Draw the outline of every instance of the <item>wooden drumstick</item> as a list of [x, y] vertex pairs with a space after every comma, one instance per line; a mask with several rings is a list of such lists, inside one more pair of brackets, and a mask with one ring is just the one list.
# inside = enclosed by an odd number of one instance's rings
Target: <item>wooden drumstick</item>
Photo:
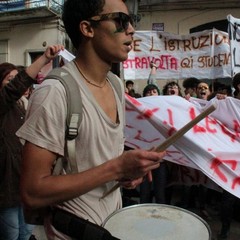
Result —
[[161, 144], [156, 148], [156, 151], [159, 152], [166, 150], [169, 146], [181, 137], [194, 126], [203, 119], [211, 113], [216, 109], [216, 105], [214, 104], [211, 105], [211, 106], [206, 109], [206, 110], [201, 113], [195, 118], [180, 129], [172, 135], [169, 137]]
[[[176, 141], [181, 137], [189, 130], [199, 122], [211, 113], [216, 109], [216, 105], [214, 104], [213, 104], [209, 107], [195, 118], [191, 121], [185, 125], [180, 129], [168, 138], [162, 143], [157, 147], [156, 147], [155, 151], [160, 152], [165, 150]], [[105, 193], [103, 195], [101, 198], [102, 200], [104, 198], [121, 186], [121, 184], [120, 183], [116, 183], [111, 189]]]

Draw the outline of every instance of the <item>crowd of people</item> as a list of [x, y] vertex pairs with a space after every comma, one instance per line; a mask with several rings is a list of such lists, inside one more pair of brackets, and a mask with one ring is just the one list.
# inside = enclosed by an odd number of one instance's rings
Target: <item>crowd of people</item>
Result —
[[[196, 207], [200, 210], [196, 212], [207, 221], [211, 221], [211, 216], [205, 207], [210, 204], [212, 199], [219, 198], [219, 192], [209, 189], [205, 186], [200, 184], [195, 184], [191, 186], [185, 185], [181, 186], [181, 194], [179, 202], [172, 202], [172, 197], [173, 191], [172, 186], [169, 186], [171, 182], [171, 172], [174, 167], [175, 164], [163, 161], [158, 169], [153, 170], [153, 174], [159, 172], [158, 181], [154, 177], [150, 183], [145, 181], [140, 185], [138, 198], [140, 203], [153, 203], [151, 202], [172, 204], [186, 209], [196, 211]], [[189, 100], [190, 97], [201, 99], [208, 101], [215, 97], [219, 99], [223, 99], [227, 97], [233, 97], [240, 100], [240, 74], [238, 73], [233, 77], [232, 82], [226, 84], [215, 80], [210, 84], [206, 81], [201, 80], [195, 77], [191, 77], [186, 79], [182, 82], [183, 94], [178, 81], [169, 81], [162, 87], [162, 94], [160, 94], [161, 91], [156, 80], [156, 74], [157, 68], [155, 64], [150, 63], [151, 69], [148, 80], [146, 85], [143, 90], [142, 97], [161, 95], [176, 95]], [[221, 224], [221, 228], [219, 232], [218, 239], [227, 239], [229, 233], [233, 215], [234, 207], [237, 201], [236, 197], [223, 189], [220, 195], [221, 201], [215, 206], [212, 207], [218, 211]], [[166, 164], [164, 172], [160, 173], [160, 169]], [[134, 81], [132, 81], [132, 91], [134, 88]], [[161, 193], [161, 198], [159, 198], [159, 193]], [[132, 195], [128, 193], [128, 197]], [[155, 66], [153, 71], [152, 68], [153, 66]], [[137, 96], [131, 95], [133, 97]]]
[[[127, 81], [125, 87], [120, 78], [114, 75], [114, 80], [120, 83], [122, 97], [118, 95], [116, 90], [108, 79], [112, 64], [126, 60], [131, 49], [134, 31], [133, 23], [124, 1], [92, 1], [67, 0], [64, 4], [63, 14], [62, 18], [66, 31], [76, 50], [76, 58], [62, 67], [71, 73], [81, 92], [83, 115], [76, 142], [76, 160], [77, 172], [69, 174], [68, 167], [64, 165], [59, 175], [52, 175], [56, 161], [60, 156], [67, 163], [65, 132], [65, 124], [67, 112], [66, 92], [60, 82], [47, 78], [32, 91], [32, 85], [37, 83], [36, 77], [42, 67], [52, 61], [64, 47], [60, 44], [52, 45], [47, 48], [43, 55], [28, 67], [22, 67], [9, 63], [0, 64], [0, 190], [0, 240], [26, 240], [33, 239], [32, 233], [34, 226], [26, 222], [24, 216], [24, 208], [35, 209], [51, 206], [51, 210], [45, 217], [44, 225], [46, 233], [48, 239], [90, 239], [86, 235], [91, 235], [93, 239], [117, 239], [101, 226], [107, 217], [123, 206], [124, 189], [139, 189], [139, 204], [148, 203], [171, 204], [172, 189], [168, 185], [173, 165], [164, 160], [165, 152], [155, 152], [154, 149], [149, 150], [139, 149], [127, 149], [124, 145], [125, 104], [124, 99], [125, 93], [135, 98], [164, 95], [176, 95], [188, 99], [192, 97], [208, 100], [214, 97], [230, 96], [240, 99], [240, 73], [234, 76], [232, 84], [235, 90], [233, 94], [231, 86], [215, 83], [211, 85], [196, 78], [185, 79], [183, 83], [184, 95], [178, 81], [168, 81], [161, 90], [158, 85], [156, 77], [157, 66], [154, 61], [149, 64], [151, 68], [148, 80], [142, 94], [135, 92], [134, 81]], [[198, 185], [196, 194], [196, 188], [183, 186], [182, 197], [179, 206], [189, 209], [193, 202], [198, 201], [203, 217], [210, 217], [205, 208], [208, 190], [205, 186]], [[221, 209], [220, 209], [222, 225], [219, 238], [226, 239], [229, 232], [232, 218], [233, 209], [236, 197], [223, 190]], [[116, 184], [121, 187], [114, 191], [110, 191]], [[196, 198], [191, 198], [193, 190]], [[55, 217], [62, 216], [61, 221]], [[110, 194], [104, 195], [108, 190]]]

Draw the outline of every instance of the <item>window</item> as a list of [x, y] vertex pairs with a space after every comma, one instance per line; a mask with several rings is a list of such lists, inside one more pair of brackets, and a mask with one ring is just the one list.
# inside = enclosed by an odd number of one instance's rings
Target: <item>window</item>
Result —
[[8, 60], [8, 40], [0, 40], [0, 63], [7, 62]]

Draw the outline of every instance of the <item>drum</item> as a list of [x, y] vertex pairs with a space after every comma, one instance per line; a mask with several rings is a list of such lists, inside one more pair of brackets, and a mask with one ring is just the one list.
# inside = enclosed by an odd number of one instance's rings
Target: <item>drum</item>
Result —
[[123, 208], [113, 213], [104, 221], [103, 226], [105, 228], [115, 237], [119, 238], [122, 240], [211, 240], [211, 230], [207, 223], [197, 215], [191, 212], [181, 208], [169, 205], [159, 204], [139, 204]]

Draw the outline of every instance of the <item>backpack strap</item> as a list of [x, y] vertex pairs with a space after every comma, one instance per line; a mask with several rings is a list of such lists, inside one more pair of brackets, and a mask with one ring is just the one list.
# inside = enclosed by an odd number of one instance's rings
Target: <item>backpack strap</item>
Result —
[[[78, 86], [76, 81], [75, 81], [70, 73], [64, 68], [54, 68], [47, 76], [48, 79], [54, 79], [58, 80], [62, 83], [64, 87], [66, 92], [67, 102], [67, 108], [66, 127], [66, 131], [65, 135], [67, 148], [66, 147], [66, 151], [69, 161], [68, 168], [65, 170], [69, 173], [74, 173], [78, 172], [75, 152], [75, 145], [76, 147], [75, 139], [78, 135], [78, 131], [82, 118], [82, 104], [81, 93]], [[62, 169], [64, 164], [61, 159], [61, 161], [57, 161], [54, 170], [55, 175], [60, 173]]]

